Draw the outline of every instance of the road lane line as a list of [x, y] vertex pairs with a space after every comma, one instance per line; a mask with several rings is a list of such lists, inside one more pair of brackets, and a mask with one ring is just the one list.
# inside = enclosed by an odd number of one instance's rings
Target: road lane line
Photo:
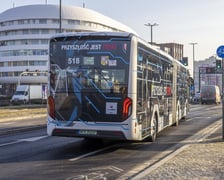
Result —
[[207, 119], [212, 118], [209, 116], [205, 117], [199, 116], [201, 117], [195, 117], [184, 120], [187, 121], [192, 121], [192, 120], [204, 118]]
[[0, 143], [0, 147], [6, 146], [19, 143], [18, 141], [15, 141], [13, 142], [1, 144]]
[[22, 139], [17, 140], [20, 142], [32, 142], [37, 141], [44, 138], [49, 137], [47, 136], [41, 136], [37, 137], [34, 137]]
[[11, 145], [16, 144], [23, 142], [34, 142], [47, 137], [49, 136], [38, 136], [40, 137], [35, 137], [23, 139], [20, 139], [13, 142], [6, 143], [0, 144], [0, 147]]
[[88, 156], [93, 155], [106, 150], [110, 149], [114, 147], [117, 147], [117, 145], [111, 145], [113, 146], [109, 146], [95, 151], [85, 154], [82, 155], [74, 158], [69, 159], [69, 161], [76, 161], [80, 159]]

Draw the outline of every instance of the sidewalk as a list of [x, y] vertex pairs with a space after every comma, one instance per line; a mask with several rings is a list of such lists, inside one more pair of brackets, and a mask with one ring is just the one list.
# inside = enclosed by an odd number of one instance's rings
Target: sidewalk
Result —
[[174, 180], [193, 180], [191, 179], [198, 180], [220, 180], [224, 179], [224, 142], [222, 138], [222, 127], [219, 127], [215, 132], [209, 135], [206, 139], [201, 142], [194, 142], [189, 144], [181, 151], [165, 162], [161, 165], [153, 169], [146, 171], [148, 173], [143, 177], [139, 179], [143, 180], [154, 179]]

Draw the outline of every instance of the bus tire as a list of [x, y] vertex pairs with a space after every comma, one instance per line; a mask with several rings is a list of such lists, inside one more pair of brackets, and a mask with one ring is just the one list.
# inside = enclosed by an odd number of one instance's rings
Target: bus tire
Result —
[[156, 114], [155, 114], [152, 119], [151, 122], [151, 134], [149, 138], [149, 139], [151, 142], [155, 142], [158, 130], [158, 119]]
[[178, 106], [176, 113], [176, 120], [174, 124], [174, 126], [179, 126], [179, 122], [180, 118], [179, 119], [180, 111], [179, 107]]

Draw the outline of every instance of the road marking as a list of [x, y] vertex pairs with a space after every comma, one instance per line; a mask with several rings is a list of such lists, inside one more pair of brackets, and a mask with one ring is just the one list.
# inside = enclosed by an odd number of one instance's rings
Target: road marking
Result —
[[94, 171], [105, 170], [110, 170], [115, 172], [120, 173], [123, 171], [124, 171], [124, 170], [115, 166], [104, 166], [106, 167], [101, 167], [90, 169], [90, 171]]
[[2, 123], [2, 125], [9, 125], [17, 123], [15, 122], [8, 122], [6, 123]]
[[4, 143], [5, 144], [0, 144], [0, 147], [6, 146], [19, 143], [18, 141], [14, 141], [16, 142]]
[[184, 120], [187, 121], [191, 121], [195, 119], [205, 118], [208, 119], [212, 117], [206, 116], [208, 117], [203, 117], [201, 116], [199, 117], [195, 117]]
[[23, 139], [18, 140], [18, 142], [32, 142], [37, 141], [44, 138], [49, 137], [47, 136], [38, 136], [40, 137], [35, 137]]
[[110, 166], [112, 167], [109, 167], [109, 169], [118, 173], [120, 173], [125, 170], [122, 169], [114, 166]]
[[35, 137], [23, 139], [20, 139], [16, 141], [7, 143], [0, 144], [0, 147], [11, 145], [16, 144], [23, 142], [32, 142], [37, 141], [44, 138], [49, 137], [47, 136], [38, 136], [40, 137]]
[[70, 177], [66, 178], [66, 180], [82, 180], [80, 179], [87, 180], [106, 180], [109, 178], [105, 177], [109, 174], [109, 171], [113, 171], [117, 173], [120, 173], [124, 171], [124, 170], [119, 168], [115, 166], [106, 166], [104, 167], [94, 168], [89, 170], [89, 171], [93, 171], [94, 172], [89, 172], [88, 174], [88, 172], [85, 174], [77, 175]]
[[74, 158], [69, 159], [69, 161], [75, 161], [88, 156], [93, 155], [100, 152], [107, 150], [113, 147], [116, 147], [116, 145], [113, 145], [106, 147], [92, 152], [85, 154], [82, 155]]
[[216, 109], [220, 108], [218, 106], [214, 106], [212, 107], [206, 108], [206, 112], [208, 110]]

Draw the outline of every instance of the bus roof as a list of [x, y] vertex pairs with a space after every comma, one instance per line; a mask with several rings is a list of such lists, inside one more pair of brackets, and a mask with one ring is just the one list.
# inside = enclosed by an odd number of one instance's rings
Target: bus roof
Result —
[[135, 35], [133, 33], [125, 32], [118, 32], [102, 31], [100, 32], [73, 32], [63, 33], [57, 34], [51, 37], [51, 39], [63, 37], [81, 36], [112, 36], [127, 37]]
[[171, 61], [175, 61], [179, 64], [187, 69], [189, 69], [189, 68], [185, 66], [180, 62], [164, 51], [162, 50], [157, 46], [149, 44], [149, 43], [137, 35], [129, 32], [124, 32], [106, 31], [99, 31], [97, 32], [70, 32], [57, 34], [52, 36], [51, 39], [67, 37], [80, 36], [105, 36], [122, 37], [131, 37], [135, 36], [138, 40], [138, 41], [147, 46], [156, 52], [165, 57]]

